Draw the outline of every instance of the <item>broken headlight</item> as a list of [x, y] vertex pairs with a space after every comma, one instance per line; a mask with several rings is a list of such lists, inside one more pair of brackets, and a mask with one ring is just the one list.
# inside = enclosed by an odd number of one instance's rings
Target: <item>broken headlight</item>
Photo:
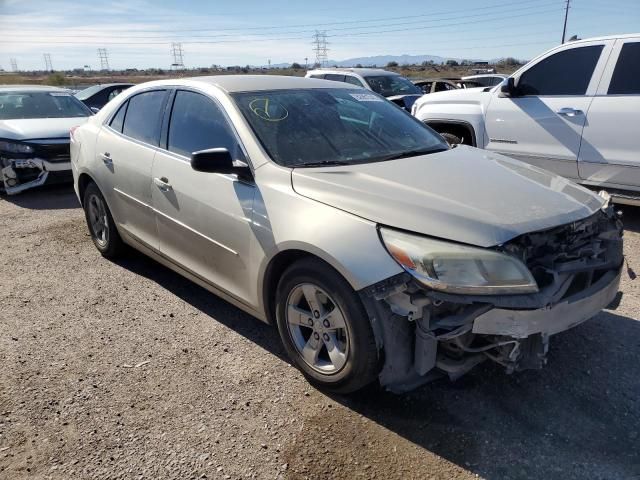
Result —
[[0, 152], [13, 153], [30, 153], [34, 152], [33, 147], [22, 143], [3, 140], [0, 140]]
[[433, 289], [453, 293], [486, 295], [531, 293], [539, 291], [536, 282], [529, 270], [521, 261], [514, 257], [488, 249], [471, 247], [383, 228], [380, 231], [383, 242], [391, 255], [404, 269], [422, 283]]

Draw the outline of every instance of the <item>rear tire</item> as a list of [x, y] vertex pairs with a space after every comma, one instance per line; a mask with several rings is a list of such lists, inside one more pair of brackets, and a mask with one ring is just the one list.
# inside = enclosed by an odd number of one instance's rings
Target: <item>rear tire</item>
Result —
[[96, 184], [92, 182], [87, 185], [83, 199], [83, 207], [88, 228], [93, 242], [96, 247], [105, 258], [114, 259], [122, 255], [125, 249], [125, 245], [120, 236], [110, 211], [102, 194]]
[[338, 393], [352, 393], [374, 381], [380, 370], [378, 352], [368, 316], [356, 293], [341, 275], [319, 259], [308, 258], [296, 262], [285, 271], [278, 284], [276, 295], [276, 315], [278, 330], [287, 354], [294, 364], [313, 385]]
[[447, 143], [451, 146], [458, 145], [463, 143], [463, 139], [454, 134], [447, 132], [443, 132], [439, 134], [447, 141]]

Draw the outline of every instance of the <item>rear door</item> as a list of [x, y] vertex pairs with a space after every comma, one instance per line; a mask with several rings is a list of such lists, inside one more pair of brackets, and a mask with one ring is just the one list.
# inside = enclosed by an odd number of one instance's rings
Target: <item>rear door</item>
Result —
[[640, 119], [640, 38], [618, 39], [612, 51], [610, 62], [604, 75], [597, 94], [593, 100], [587, 115], [587, 121], [584, 130], [578, 165], [581, 179], [589, 183], [609, 185], [615, 187], [640, 190], [640, 130], [638, 126]]
[[160, 240], [160, 252], [193, 274], [215, 285], [241, 300], [248, 298], [251, 282], [247, 279], [250, 245], [252, 236], [251, 221], [254, 194], [256, 189], [254, 183], [241, 180], [235, 175], [198, 172], [191, 168], [190, 157], [192, 152], [212, 148], [227, 148], [236, 160], [246, 161], [246, 157], [238, 139], [222, 107], [212, 98], [191, 90], [178, 90], [175, 95], [162, 149], [157, 153], [153, 167], [152, 197]]
[[167, 90], [153, 90], [137, 94], [129, 99], [101, 129], [96, 145], [97, 164], [100, 165], [96, 179], [103, 193], [106, 197], [114, 217], [124, 231], [151, 248], [158, 249], [157, 231], [151, 200], [151, 176], [152, 166], [159, 142], [162, 115], [168, 94]]
[[516, 97], [501, 97], [499, 91], [494, 91], [486, 113], [487, 149], [502, 153], [570, 178], [578, 178], [577, 160], [586, 115], [606, 64], [612, 42], [600, 41], [574, 45], [568, 44], [535, 62], [515, 78], [520, 94]]

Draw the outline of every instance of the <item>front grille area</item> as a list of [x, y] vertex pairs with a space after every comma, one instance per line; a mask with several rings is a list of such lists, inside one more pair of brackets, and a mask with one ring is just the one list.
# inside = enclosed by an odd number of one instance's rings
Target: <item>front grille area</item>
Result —
[[522, 235], [505, 245], [505, 250], [520, 257], [530, 270], [541, 289], [557, 283], [558, 279], [569, 279], [567, 294], [584, 289], [595, 282], [606, 272], [621, 265], [622, 261], [622, 229], [621, 222], [615, 218], [613, 214], [600, 211], [588, 218], [569, 224], [543, 231]]
[[53, 163], [62, 162], [70, 162], [70, 147], [68, 142], [64, 143], [38, 144], [30, 144], [35, 150], [35, 156]]

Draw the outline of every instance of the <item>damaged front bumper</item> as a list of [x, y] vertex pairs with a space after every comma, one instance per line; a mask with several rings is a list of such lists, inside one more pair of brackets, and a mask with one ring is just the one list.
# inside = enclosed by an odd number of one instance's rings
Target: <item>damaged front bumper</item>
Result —
[[532, 272], [540, 287], [536, 294], [490, 296], [453, 294], [432, 290], [418, 282], [410, 274], [402, 274], [360, 291], [361, 297], [369, 315], [384, 362], [379, 378], [382, 385], [393, 392], [406, 392], [430, 380], [446, 375], [453, 381], [487, 359], [504, 366], [508, 373], [533, 368], [540, 368], [545, 364], [550, 336], [569, 329], [591, 318], [614, 301], [618, 293], [623, 261], [622, 246], [622, 225], [610, 206], [584, 220], [545, 231], [523, 235], [498, 248], [503, 251], [519, 256]]
[[25, 190], [40, 186], [46, 183], [51, 172], [71, 172], [71, 161], [57, 161], [53, 162], [40, 158], [32, 158], [20, 159], [0, 157], [0, 173], [4, 190], [9, 195], [17, 194]]

